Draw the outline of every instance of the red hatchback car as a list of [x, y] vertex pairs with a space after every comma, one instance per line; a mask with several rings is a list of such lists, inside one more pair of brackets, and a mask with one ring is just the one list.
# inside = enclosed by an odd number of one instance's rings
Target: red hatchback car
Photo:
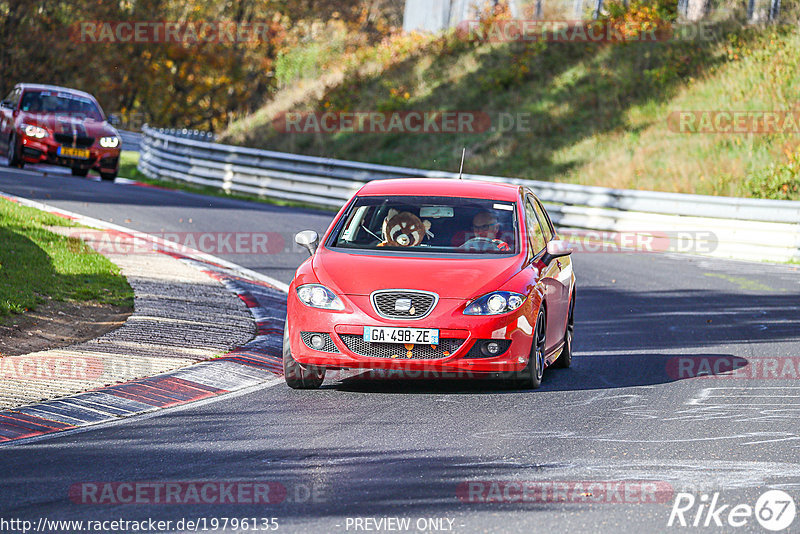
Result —
[[22, 168], [26, 163], [35, 164], [39, 163], [70, 167], [74, 176], [86, 176], [91, 169], [97, 170], [103, 180], [112, 180], [117, 176], [121, 146], [121, 139], [116, 129], [109, 123], [95, 98], [89, 94], [81, 91], [51, 85], [18, 84], [0, 103], [0, 147], [5, 149], [9, 166]]
[[539, 387], [545, 367], [552, 365], [567, 367], [571, 364], [575, 281], [569, 249], [559, 238], [541, 203], [529, 189], [515, 185], [473, 181], [422, 179], [375, 180], [362, 187], [338, 214], [320, 242], [315, 231], [300, 232], [295, 239], [313, 255], [298, 268], [289, 289], [283, 347], [283, 360], [286, 383], [294, 389], [320, 388], [328, 369], [393, 369], [409, 377], [456, 376], [503, 376], [532, 389]]

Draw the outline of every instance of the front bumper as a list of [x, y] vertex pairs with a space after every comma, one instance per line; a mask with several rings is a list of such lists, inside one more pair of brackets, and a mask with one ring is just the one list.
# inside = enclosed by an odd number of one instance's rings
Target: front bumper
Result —
[[[303, 306], [290, 291], [287, 311], [292, 355], [300, 364], [343, 369], [380, 369], [406, 371], [410, 373], [431, 372], [463, 375], [521, 371], [527, 364], [532, 342], [533, 319], [538, 311], [538, 303], [527, 302], [515, 312], [498, 316], [467, 316], [462, 314], [464, 300], [441, 299], [432, 313], [423, 320], [389, 320], [381, 318], [372, 311], [368, 296], [344, 296], [346, 311], [332, 312]], [[441, 347], [405, 345], [370, 344], [360, 340], [365, 326], [383, 326], [438, 329]], [[498, 356], [488, 357], [480, 351], [479, 343], [497, 339], [505, 349]], [[313, 349], [307, 341], [311, 333], [328, 334], [330, 338], [321, 351]]]
[[88, 159], [66, 157], [59, 155], [58, 150], [61, 145], [51, 138], [37, 139], [22, 135], [20, 154], [25, 163], [34, 164], [48, 164], [80, 169], [93, 169], [105, 173], [117, 173], [121, 148], [105, 148], [94, 145], [88, 148], [90, 155]]

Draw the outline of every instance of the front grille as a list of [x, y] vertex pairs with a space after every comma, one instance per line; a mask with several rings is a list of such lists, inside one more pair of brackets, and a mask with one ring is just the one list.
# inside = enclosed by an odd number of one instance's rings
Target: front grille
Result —
[[[508, 349], [511, 343], [511, 340], [506, 340], [485, 339], [481, 340], [477, 340], [464, 358], [466, 359], [483, 358], [494, 358], [503, 355]], [[500, 350], [496, 355], [488, 356], [481, 351], [481, 346], [488, 341], [493, 341], [499, 344]]]
[[24, 156], [37, 158], [41, 157], [42, 153], [43, 152], [39, 150], [31, 147], [23, 147], [22, 149], [22, 153]]
[[[349, 350], [361, 356], [379, 358], [386, 358], [403, 360], [410, 359], [438, 359], [450, 357], [466, 340], [449, 338], [441, 339], [439, 346], [425, 345], [408, 345], [412, 347], [409, 351], [404, 344], [384, 343], [373, 343], [365, 341], [361, 335], [341, 334], [341, 338]], [[410, 351], [411, 357], [407, 356]]]
[[[420, 319], [425, 317], [432, 311], [438, 300], [438, 295], [432, 293], [415, 291], [399, 290], [387, 290], [385, 291], [377, 291], [372, 294], [372, 303], [375, 310], [381, 317], [393, 319]], [[411, 306], [410, 310], [400, 310], [396, 307], [397, 301], [402, 299], [411, 301]]]
[[[330, 335], [326, 333], [301, 332], [301, 338], [307, 347], [313, 350], [317, 350], [321, 352], [336, 353], [340, 352], [334, 344], [332, 339]], [[321, 349], [317, 349], [312, 346], [311, 341], [311, 337], [314, 335], [318, 335], [322, 336], [325, 341], [324, 345]]]
[[74, 144], [73, 143], [73, 137], [71, 134], [55, 133], [54, 138], [57, 142], [63, 145], [74, 147], [87, 148], [92, 146], [95, 140], [93, 137], [83, 136], [76, 136]]

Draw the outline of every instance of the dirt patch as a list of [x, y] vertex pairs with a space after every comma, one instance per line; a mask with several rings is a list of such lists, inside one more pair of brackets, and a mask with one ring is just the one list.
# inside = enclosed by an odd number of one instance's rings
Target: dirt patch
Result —
[[83, 303], [60, 302], [51, 300], [38, 306], [37, 310], [0, 319], [0, 356], [13, 356], [51, 349], [62, 348], [99, 337], [120, 327], [132, 313], [130, 309], [107, 305]]

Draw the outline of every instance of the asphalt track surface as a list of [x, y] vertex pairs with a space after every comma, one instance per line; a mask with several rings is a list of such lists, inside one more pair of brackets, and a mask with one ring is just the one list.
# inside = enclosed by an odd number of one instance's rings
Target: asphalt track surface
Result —
[[[720, 517], [724, 523], [733, 504], [753, 504], [767, 489], [782, 489], [800, 503], [800, 384], [796, 372], [800, 353], [800, 272], [793, 266], [660, 254], [580, 253], [574, 259], [578, 285], [574, 363], [570, 370], [547, 370], [541, 390], [513, 391], [488, 382], [363, 380], [359, 376], [329, 381], [320, 391], [292, 391], [283, 384], [50, 439], [0, 447], [0, 519], [55, 520], [173, 520], [205, 518], [209, 527], [214, 518], [276, 517], [280, 532], [366, 532], [378, 524], [355, 519], [409, 518], [411, 532], [434, 531], [437, 524], [454, 532], [639, 532], [697, 530], [666, 526], [678, 491], [711, 498], [718, 491], [718, 505], [730, 505]], [[333, 214], [74, 178], [54, 170], [49, 174], [0, 168], [0, 190], [147, 232], [277, 232], [287, 237], [301, 229], [325, 230]], [[71, 486], [89, 482], [272, 481], [287, 489], [286, 497], [274, 504], [83, 504], [70, 499]], [[305, 254], [288, 246], [288, 252], [264, 255], [218, 254], [224, 258], [288, 283]], [[540, 488], [554, 482], [567, 482], [569, 498], [530, 498], [520, 503], [517, 490], [480, 502], [499, 488], [520, 488], [509, 481]], [[613, 489], [615, 481], [626, 481], [632, 493], [643, 480], [669, 492], [654, 503], [601, 491], [598, 481]], [[758, 379], [714, 375], [714, 362], [735, 363]], [[678, 362], [710, 365], [712, 376], [687, 378], [677, 373]], [[752, 516], [736, 532], [767, 532]], [[469, 481], [497, 482], [471, 494], [464, 490]], [[777, 372], [758, 370], [768, 361], [779, 361]], [[710, 521], [704, 532], [731, 531]], [[697, 504], [684, 514], [690, 526], [698, 509]], [[789, 530], [799, 529], [800, 517]]]

